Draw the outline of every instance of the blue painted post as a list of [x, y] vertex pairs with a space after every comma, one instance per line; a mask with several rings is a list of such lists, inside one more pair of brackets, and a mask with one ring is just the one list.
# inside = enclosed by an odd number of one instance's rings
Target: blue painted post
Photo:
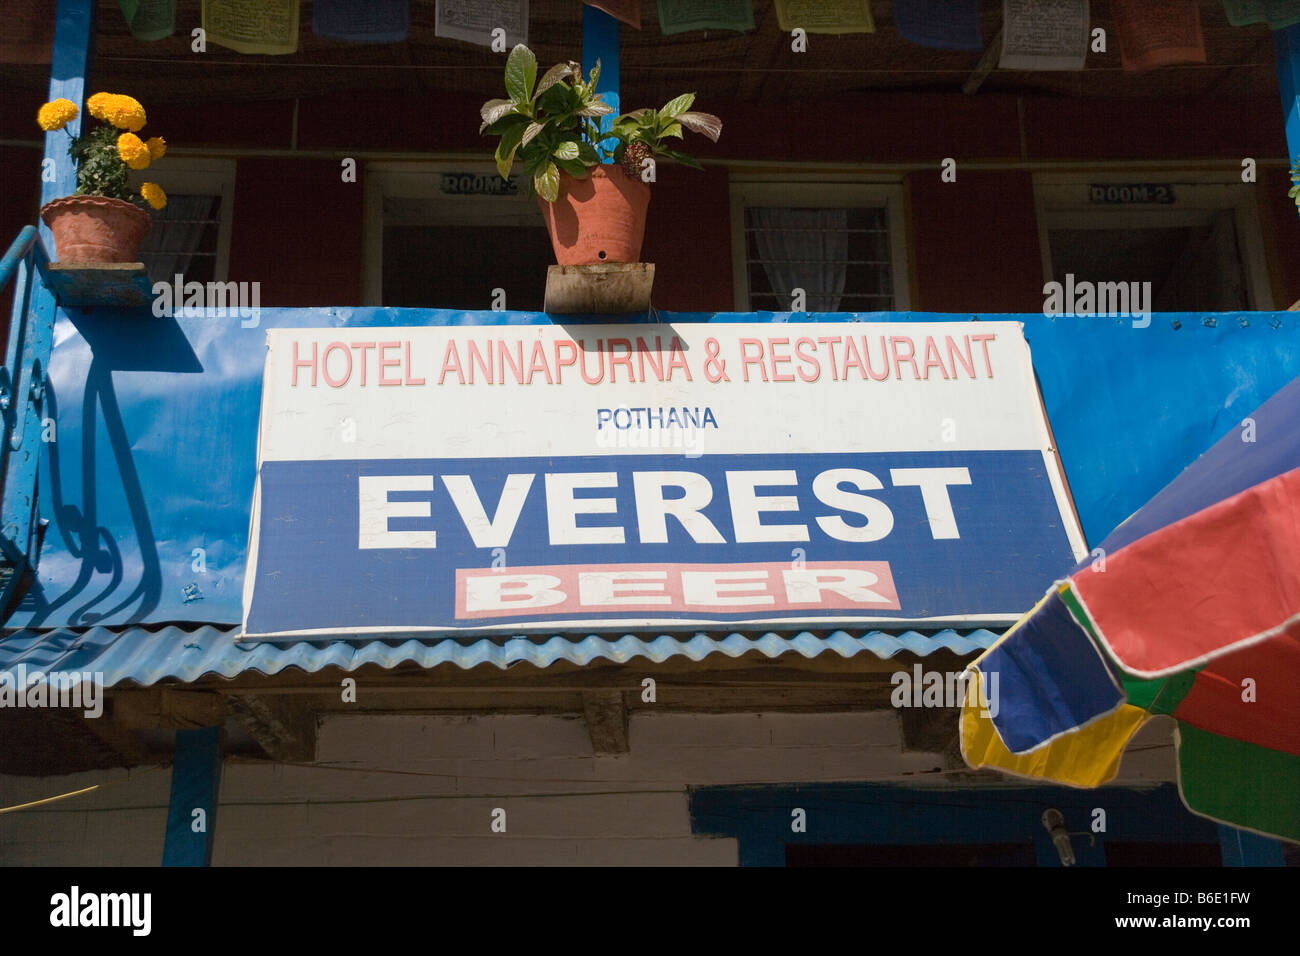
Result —
[[[50, 359], [56, 307], [54, 296], [43, 280], [44, 261], [40, 249], [33, 249], [17, 270], [6, 360], [7, 393], [3, 397], [7, 444], [4, 449], [3, 490], [0, 494], [0, 550], [7, 575], [0, 586], [0, 609], [7, 606], [26, 569], [33, 550], [38, 463], [40, 455], [45, 379]], [[84, 110], [85, 79], [92, 56], [95, 15], [95, 0], [58, 0], [48, 99], [67, 98]], [[81, 131], [81, 113], [64, 130], [45, 133], [41, 183], [41, 205], [76, 191], [76, 168], [67, 151], [71, 135]], [[43, 248], [54, 256], [53, 237], [43, 221], [38, 228]]]
[[[76, 167], [67, 151], [71, 136], [79, 135], [82, 128], [87, 75], [92, 61], [95, 18], [95, 3], [91, 0], [58, 0], [48, 99], [66, 98], [78, 106], [80, 113], [64, 128], [68, 131], [54, 131], [45, 134], [44, 159], [53, 161], [53, 178], [42, 176], [41, 204], [73, 193], [77, 187]], [[42, 241], [52, 257], [56, 257], [52, 236], [47, 227], [40, 223]]]
[[210, 865], [222, 760], [219, 727], [177, 731], [162, 866], [199, 866]]
[[1300, 156], [1300, 23], [1274, 32], [1276, 66], [1284, 113], [1285, 134], [1287, 141], [1289, 162], [1293, 165]]
[[619, 78], [619, 22], [607, 13], [589, 5], [583, 5], [583, 26], [582, 63], [584, 75], [588, 75], [598, 59], [601, 64], [601, 72], [597, 90], [601, 92], [604, 100], [613, 110], [612, 114], [599, 119], [600, 132], [607, 132], [611, 127], [613, 118], [620, 113]]

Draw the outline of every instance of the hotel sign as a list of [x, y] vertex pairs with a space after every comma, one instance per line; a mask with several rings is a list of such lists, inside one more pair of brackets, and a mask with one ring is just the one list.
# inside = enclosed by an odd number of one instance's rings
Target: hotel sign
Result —
[[245, 635], [274, 639], [333, 635], [704, 627], [1010, 623], [1035, 603], [1052, 579], [1086, 553], [1050, 443], [1021, 326], [1013, 322], [954, 322], [269, 329], [245, 603]]

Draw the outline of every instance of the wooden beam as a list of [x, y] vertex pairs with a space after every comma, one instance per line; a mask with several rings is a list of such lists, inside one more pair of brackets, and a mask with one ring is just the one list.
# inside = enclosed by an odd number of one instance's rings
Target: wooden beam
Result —
[[963, 769], [966, 765], [961, 755], [959, 735], [960, 708], [936, 707], [906, 707], [898, 709], [904, 752], [934, 753], [941, 757], [940, 769], [945, 770]]
[[317, 731], [316, 712], [307, 702], [297, 699], [250, 695], [241, 695], [230, 699], [230, 709], [241, 725], [271, 759], [281, 762], [312, 762], [315, 758]]
[[83, 718], [84, 726], [95, 736], [121, 758], [125, 767], [138, 766], [149, 762], [144, 748], [114, 710], [109, 710], [95, 718]]
[[140, 729], [169, 730], [196, 729], [224, 724], [226, 714], [226, 702], [220, 694], [210, 691], [182, 690], [170, 687], [114, 692], [112, 699], [114, 711], [125, 727]]
[[971, 75], [963, 85], [962, 90], [964, 94], [969, 95], [976, 93], [983, 82], [996, 68], [1001, 54], [1003, 32], [1000, 28], [985, 50]]
[[588, 692], [583, 694], [583, 707], [593, 750], [596, 755], [629, 753], [627, 709], [621, 692]]

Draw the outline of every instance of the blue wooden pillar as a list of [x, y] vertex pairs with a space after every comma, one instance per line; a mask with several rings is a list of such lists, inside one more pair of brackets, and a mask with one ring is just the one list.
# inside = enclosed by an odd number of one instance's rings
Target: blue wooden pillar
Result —
[[1289, 163], [1293, 165], [1300, 156], [1300, 23], [1274, 32], [1276, 66], [1284, 113], [1285, 132], [1287, 141]]
[[162, 866], [206, 866], [210, 864], [221, 772], [221, 727], [177, 731]]
[[620, 113], [619, 52], [619, 23], [614, 17], [594, 7], [583, 4], [583, 29], [582, 64], [584, 75], [588, 75], [598, 59], [601, 64], [601, 74], [597, 88], [604, 100], [613, 110], [612, 114], [600, 118], [599, 125], [602, 132], [608, 131], [612, 124], [612, 118]]
[[[71, 136], [80, 135], [84, 118], [87, 78], [94, 54], [95, 0], [58, 0], [48, 99], [66, 98], [78, 106], [80, 112], [65, 128], [67, 132], [61, 130], [45, 133], [44, 160], [52, 160], [53, 178], [42, 175], [41, 204], [74, 193], [77, 185], [76, 168], [67, 151]], [[40, 228], [42, 241], [52, 258], [56, 256], [52, 236], [42, 221]]]
[[[45, 380], [52, 349], [52, 333], [56, 310], [55, 298], [43, 280], [44, 260], [40, 250], [33, 250], [17, 268], [4, 370], [0, 374], [0, 411], [4, 416], [6, 446], [0, 453], [3, 458], [2, 492], [0, 498], [0, 561], [6, 574], [0, 576], [0, 617], [30, 564], [37, 524], [36, 515], [37, 475], [40, 457]], [[48, 99], [66, 98], [82, 109], [88, 69], [92, 60], [95, 13], [94, 0], [57, 0]], [[76, 191], [76, 167], [67, 152], [71, 137], [81, 131], [81, 113], [66, 128], [45, 134], [41, 181], [41, 205]], [[53, 258], [55, 251], [51, 233], [42, 221], [38, 226], [42, 248]]]

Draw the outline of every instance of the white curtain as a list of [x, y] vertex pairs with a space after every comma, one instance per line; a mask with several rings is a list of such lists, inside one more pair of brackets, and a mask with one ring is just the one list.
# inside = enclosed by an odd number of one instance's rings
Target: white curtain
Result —
[[140, 254], [148, 264], [151, 280], [170, 282], [177, 273], [186, 274], [199, 247], [205, 231], [217, 215], [217, 206], [221, 197], [212, 195], [169, 195], [167, 204], [163, 210], [154, 213], [153, 225], [142, 244]]
[[750, 207], [747, 211], [754, 234], [755, 244], [771, 289], [778, 295], [778, 311], [789, 309], [792, 290], [800, 287], [807, 293], [806, 312], [837, 312], [846, 283], [846, 261], [848, 257], [848, 210], [841, 208], [804, 208]]

